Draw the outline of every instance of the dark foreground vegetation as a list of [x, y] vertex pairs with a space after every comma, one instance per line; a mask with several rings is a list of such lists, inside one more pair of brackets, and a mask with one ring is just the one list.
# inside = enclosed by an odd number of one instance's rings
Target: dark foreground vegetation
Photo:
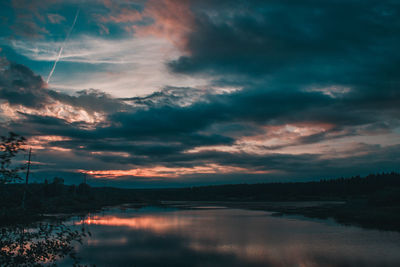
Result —
[[56, 177], [53, 181], [40, 184], [2, 184], [0, 190], [1, 194], [0, 211], [0, 266], [39, 266], [43, 263], [53, 263], [61, 258], [68, 257], [72, 258], [75, 266], [79, 266], [79, 258], [73, 249], [76, 243], [80, 243], [91, 232], [85, 232], [84, 225], [80, 232], [63, 224], [63, 219], [73, 215], [85, 216], [87, 212], [99, 210], [103, 207], [129, 203], [131, 207], [141, 207], [147, 205], [166, 205], [185, 208], [206, 204], [219, 205], [237, 208], [256, 209], [274, 211], [276, 215], [285, 214], [299, 214], [310, 217], [321, 218], [333, 218], [338, 222], [376, 229], [400, 231], [400, 173], [384, 173], [383, 174], [328, 180], [322, 180], [318, 182], [245, 184], [166, 189], [124, 189], [105, 187], [91, 187], [83, 182], [80, 186], [64, 185], [62, 179]]
[[[150, 205], [161, 205], [162, 201], [197, 201], [218, 202], [228, 206], [269, 210], [287, 214], [300, 214], [311, 217], [324, 218], [331, 217], [342, 223], [357, 224], [361, 226], [381, 229], [400, 230], [400, 174], [394, 173], [384, 173], [365, 177], [343, 178], [313, 182], [279, 183], [245, 184], [209, 186], [169, 189], [124, 189], [105, 187], [91, 187], [87, 184], [73, 185], [64, 185], [62, 179], [56, 178], [51, 183], [33, 184], [28, 185], [25, 211], [21, 207], [21, 200], [23, 196], [24, 186], [20, 184], [10, 184], [2, 185], [1, 192], [1, 224], [11, 224], [25, 221], [29, 219], [37, 219], [46, 214], [74, 213], [91, 211], [101, 209], [102, 207], [127, 203], [131, 203], [137, 206]], [[321, 205], [293, 205], [294, 202], [319, 201]], [[277, 202], [281, 205], [272, 204]]]
[[[64, 215], [82, 213], [98, 210], [107, 206], [118, 205], [124, 203], [137, 203], [138, 206], [140, 201], [134, 193], [134, 190], [114, 188], [102, 188], [92, 187], [83, 183], [78, 186], [72, 185], [64, 185], [63, 180], [59, 178], [55, 178], [52, 182], [46, 182], [42, 184], [30, 184], [26, 187], [21, 184], [9, 184], [3, 185], [0, 189], [1, 194], [0, 215], [0, 225], [4, 225], [34, 221], [50, 215]], [[22, 208], [22, 201], [25, 189], [26, 195], [25, 208]]]

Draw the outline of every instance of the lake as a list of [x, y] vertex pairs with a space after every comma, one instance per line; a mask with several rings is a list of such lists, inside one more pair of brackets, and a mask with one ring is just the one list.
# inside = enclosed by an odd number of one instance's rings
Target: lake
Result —
[[[328, 220], [313, 220], [300, 217], [281, 217], [271, 216], [271, 212], [240, 209], [225, 208], [216, 206], [199, 206], [191, 209], [161, 208], [150, 207], [138, 209], [124, 208], [114, 208], [82, 218], [71, 218], [68, 224], [78, 228], [83, 225], [92, 235], [76, 248], [82, 264], [94, 264], [100, 266], [270, 266], [400, 266], [400, 232], [369, 230], [357, 227], [340, 225]], [[59, 262], [59, 266], [70, 266], [72, 260], [66, 259]]]

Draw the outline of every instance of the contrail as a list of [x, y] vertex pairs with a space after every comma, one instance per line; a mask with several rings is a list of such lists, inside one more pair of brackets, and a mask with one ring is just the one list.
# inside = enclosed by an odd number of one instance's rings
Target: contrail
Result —
[[78, 9], [75, 16], [73, 23], [71, 27], [67, 33], [67, 34], [64, 41], [61, 46], [55, 61], [54, 62], [53, 66], [47, 78], [46, 83], [49, 83], [50, 79], [53, 74], [56, 67], [57, 63], [59, 60], [62, 54], [64, 47], [67, 42], [72, 31], [76, 23], [79, 13], [80, 9]]

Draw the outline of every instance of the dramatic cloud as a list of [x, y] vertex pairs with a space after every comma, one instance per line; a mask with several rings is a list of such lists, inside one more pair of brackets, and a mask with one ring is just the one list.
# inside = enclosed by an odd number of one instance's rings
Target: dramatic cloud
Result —
[[[1, 132], [12, 130], [27, 136], [38, 157], [39, 175], [52, 175], [62, 172], [73, 183], [81, 173], [89, 173], [98, 184], [112, 177], [112, 183], [129, 186], [149, 186], [267, 181], [272, 180], [313, 179], [398, 169], [400, 137], [400, 57], [397, 52], [400, 41], [400, 5], [394, 1], [302, 1], [187, 1], [90, 1], [81, 9], [82, 21], [76, 25], [76, 34], [66, 46], [55, 76], [55, 84], [46, 84], [43, 79], [62, 39], [50, 37], [34, 41], [24, 38], [15, 40], [1, 39], [6, 56], [19, 64], [2, 59], [0, 72]], [[74, 1], [62, 1], [37, 8], [49, 9], [47, 14], [33, 19], [52, 33], [72, 18], [78, 6]], [[20, 3], [21, 8], [30, 9], [30, 5]], [[71, 11], [63, 12], [63, 5]]]
[[2, 58], [0, 73], [0, 99], [4, 100], [2, 107], [5, 116], [11, 115], [11, 119], [15, 119], [15, 115], [23, 115], [32, 114], [62, 118], [67, 121], [93, 121], [94, 117], [107, 113], [126, 109], [129, 106], [121, 102], [102, 92], [93, 89], [78, 92], [73, 96], [48, 89], [46, 84], [40, 76], [36, 75], [28, 68], [22, 65], [8, 62], [6, 59]]
[[1, 89], [0, 94], [1, 98], [5, 98], [11, 104], [20, 104], [29, 107], [35, 107], [39, 108], [48, 103], [48, 98], [42, 89], [44, 85], [44, 83], [41, 77], [35, 74], [29, 69], [23, 65], [10, 63], [6, 59], [1, 59], [1, 64], [0, 85]]

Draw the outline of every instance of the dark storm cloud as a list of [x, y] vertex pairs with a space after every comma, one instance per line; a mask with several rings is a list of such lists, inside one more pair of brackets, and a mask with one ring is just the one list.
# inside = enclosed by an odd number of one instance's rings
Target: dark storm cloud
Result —
[[28, 107], [39, 108], [48, 103], [49, 103], [49, 98], [43, 89], [44, 83], [42, 79], [39, 75], [35, 75], [30, 69], [20, 64], [9, 63], [6, 59], [1, 59], [0, 80], [0, 98], [8, 101], [11, 105], [20, 104]]
[[[163, 157], [169, 157], [173, 155], [178, 154], [186, 150], [197, 146], [212, 145], [229, 145], [233, 143], [234, 139], [228, 137], [217, 135], [211, 135], [209, 136], [197, 134], [193, 134], [177, 136], [164, 136], [158, 139], [150, 137], [149, 138], [137, 137], [133, 135], [130, 137], [122, 136], [114, 136], [114, 138], [99, 135], [94, 132], [88, 133], [88, 135], [84, 136], [86, 132], [82, 130], [81, 135], [73, 135], [72, 131], [68, 136], [74, 136], [73, 140], [51, 142], [50, 144], [55, 146], [73, 149], [83, 153], [82, 149], [89, 152], [93, 151], [110, 152], [124, 152], [129, 154], [130, 156], [147, 157], [149, 163]], [[104, 158], [100, 154], [99, 158]], [[84, 148], [80, 148], [83, 144]], [[121, 160], [119, 157], [117, 160]]]
[[[179, 105], [179, 98], [188, 98], [191, 90], [187, 88], [186, 94], [179, 96], [162, 91], [142, 98], [129, 99], [145, 106], [127, 111], [109, 112], [105, 123], [89, 130], [85, 122], [70, 123], [58, 118], [24, 113], [22, 121], [11, 122], [10, 127], [28, 135], [35, 134], [64, 136], [73, 139], [66, 141], [57, 141], [50, 144], [58, 147], [69, 148], [79, 154], [85, 153], [89, 156], [91, 151], [100, 151], [125, 152], [129, 154], [128, 158], [115, 156], [97, 155], [90, 156], [106, 162], [122, 162], [143, 166], [157, 163], [169, 166], [192, 166], [197, 164], [212, 163], [228, 164], [240, 166], [246, 164], [253, 169], [264, 166], [287, 170], [317, 160], [317, 155], [299, 156], [292, 155], [267, 157], [254, 156], [247, 153], [239, 154], [235, 153], [205, 152], [189, 154], [183, 152], [196, 147], [233, 144], [237, 138], [254, 134], [258, 128], [267, 125], [281, 125], [287, 123], [311, 122], [316, 123], [330, 123], [335, 126], [327, 131], [303, 137], [291, 144], [274, 147], [266, 147], [266, 149], [277, 149], [287, 146], [316, 143], [322, 141], [342, 137], [359, 135], [361, 130], [370, 131], [381, 129], [388, 131], [399, 125], [395, 118], [397, 109], [393, 114], [387, 111], [395, 107], [384, 106], [385, 102], [396, 101], [387, 96], [381, 96], [381, 104], [369, 102], [356, 94], [351, 94], [338, 98], [333, 98], [320, 92], [313, 92], [282, 90], [266, 90], [262, 88], [252, 88], [230, 93], [205, 95], [198, 101], [186, 106]], [[109, 102], [108, 110], [119, 110], [123, 100], [109, 99], [99, 92], [95, 91], [88, 99], [87, 104]], [[45, 96], [58, 99], [65, 103], [85, 107], [82, 103], [74, 103], [81, 98], [74, 97], [35, 87], [38, 91], [51, 92]], [[33, 76], [31, 72], [26, 71], [28, 77]], [[255, 128], [249, 131], [245, 125]], [[229, 125], [236, 125], [233, 129], [229, 129]], [[87, 105], [87, 109], [91, 110], [93, 106]], [[393, 124], [385, 122], [382, 117]], [[198, 91], [193, 90], [195, 96]], [[282, 162], [278, 167], [277, 162]], [[337, 133], [331, 137], [331, 133]], [[85, 149], [80, 148], [83, 144]]]
[[61, 102], [75, 107], [79, 107], [85, 109], [86, 111], [93, 112], [93, 111], [111, 113], [123, 110], [127, 110], [131, 108], [128, 105], [121, 101], [112, 97], [112, 96], [99, 90], [93, 89], [79, 91], [73, 96], [66, 94], [61, 93], [51, 90], [48, 91], [49, 95], [55, 100], [57, 100]]
[[[328, 131], [301, 138], [292, 144], [275, 147], [268, 147], [268, 149], [276, 149], [292, 145], [311, 144], [330, 139], [359, 135], [361, 130], [370, 131], [381, 128], [390, 129], [399, 124], [389, 125], [373, 124], [380, 116], [379, 110], [367, 109], [359, 109], [353, 113], [349, 111], [357, 106], [357, 99], [335, 100], [320, 93], [313, 93], [299, 92], [295, 95], [291, 92], [290, 97], [283, 92], [267, 92], [260, 90], [254, 91], [242, 91], [231, 94], [209, 96], [208, 101], [198, 102], [186, 107], [168, 105], [160, 107], [154, 107], [133, 112], [121, 112], [110, 115], [108, 120], [115, 125], [104, 127], [100, 127], [92, 131], [76, 130], [75, 138], [79, 138], [79, 134], [87, 134], [87, 138], [94, 138], [93, 142], [80, 140], [55, 142], [54, 145], [76, 149], [82, 142], [89, 151], [111, 151], [126, 152], [138, 156], [145, 156], [149, 158], [122, 158], [114, 157], [114, 161], [121, 161], [134, 164], [152, 164], [156, 162], [175, 166], [183, 164], [187, 166], [196, 162], [220, 162], [211, 154], [204, 153], [182, 154], [182, 152], [192, 148], [210, 145], [229, 145], [244, 134], [244, 130], [234, 132], [229, 136], [214, 133], [222, 123], [249, 123], [260, 126], [271, 124], [293, 123], [307, 121], [331, 123], [337, 126]], [[245, 153], [239, 161], [250, 162], [254, 168], [258, 160]], [[373, 129], [361, 129], [353, 127], [366, 125]], [[227, 159], [230, 153], [223, 153], [222, 158]], [[60, 131], [52, 133], [62, 135], [64, 127]], [[278, 157], [283, 163], [290, 161]], [[97, 156], [110, 161], [109, 157]], [[301, 162], [311, 161], [314, 156]], [[331, 133], [338, 133], [331, 137]], [[221, 131], [229, 134], [229, 131]]]
[[[262, 73], [268, 72], [276, 69], [280, 66], [303, 63], [309, 64], [321, 60], [331, 60], [335, 63], [344, 60], [348, 63], [357, 57], [370, 63], [371, 57], [359, 57], [365, 53], [372, 53], [379, 56], [377, 60], [388, 55], [396, 46], [400, 24], [398, 17], [400, 6], [397, 2], [391, 1], [360, 1], [349, 1], [283, 1], [236, 1], [235, 5], [230, 3], [216, 9], [211, 5], [206, 9], [200, 9], [194, 31], [188, 36], [189, 40], [188, 46], [193, 55], [189, 60], [201, 60], [205, 63], [211, 63], [225, 67], [251, 74], [258, 71]], [[199, 68], [203, 68], [202, 64], [193, 64]], [[196, 12], [196, 3], [194, 3], [194, 12]]]
[[[4, 61], [0, 73], [0, 98], [14, 106], [21, 105], [25, 107], [41, 109], [56, 101], [93, 114], [98, 111], [104, 115], [104, 120], [96, 124], [82, 121], [69, 122], [65, 119], [51, 115], [19, 113], [21, 118], [10, 122], [0, 130], [9, 128], [27, 136], [54, 135], [66, 138], [52, 141], [47, 145], [68, 150], [70, 154], [58, 162], [67, 169], [125, 169], [158, 166], [189, 168], [209, 164], [240, 167], [253, 171], [275, 171], [275, 174], [252, 174], [254, 179], [276, 175], [282, 178], [333, 175], [345, 175], [393, 169], [400, 159], [398, 140], [400, 109], [400, 56], [398, 49], [400, 42], [400, 4], [396, 1], [322, 1], [310, 0], [301, 2], [292, 0], [270, 1], [206, 1], [191, 1], [193, 22], [184, 36], [187, 54], [167, 64], [174, 74], [200, 75], [212, 79], [213, 85], [240, 87], [237, 91], [222, 93], [208, 89], [167, 86], [162, 90], [140, 97], [115, 98], [98, 90], [86, 90], [70, 95], [47, 88], [42, 79], [25, 66]], [[189, 150], [210, 146], [232, 147], [245, 137], [270, 137], [273, 127], [283, 127], [287, 125], [324, 128], [277, 144], [253, 144], [254, 147], [267, 153], [253, 153], [251, 149], [218, 151], [215, 147], [193, 152]], [[326, 149], [321, 152], [304, 150], [300, 153], [283, 152], [300, 146], [317, 144]], [[326, 144], [347, 138], [347, 148], [337, 148]], [[206, 175], [191, 175], [187, 181], [199, 182]], [[222, 174], [216, 174], [203, 181], [221, 180], [226, 181]], [[368, 136], [373, 140], [370, 145], [356, 138]], [[45, 159], [56, 160], [53, 154], [44, 151]], [[232, 181], [242, 181], [239, 174], [231, 174]], [[275, 135], [284, 139], [286, 132], [280, 132]]]
[[83, 108], [89, 112], [106, 112], [108, 113], [123, 110], [128, 108], [128, 106], [122, 102], [101, 91], [93, 89], [80, 91], [74, 96], [52, 90], [46, 88], [46, 85], [41, 76], [34, 74], [32, 70], [23, 65], [10, 62], [6, 58], [1, 58], [0, 67], [0, 98], [6, 101], [11, 105], [22, 105], [26, 107], [39, 109], [56, 101], [75, 107]]
[[205, 95], [215, 93], [213, 90], [199, 89], [187, 87], [175, 87], [167, 86], [160, 90], [145, 96], [139, 97], [121, 98], [120, 100], [129, 102], [137, 106], [145, 107], [168, 106], [186, 106], [191, 104], [196, 101], [204, 100]]
[[175, 72], [190, 74], [209, 74], [217, 76], [225, 75], [225, 82], [239, 82], [247, 86], [249, 79], [257, 79], [268, 84], [285, 84], [295, 90], [305, 87], [335, 85], [349, 86], [352, 90], [366, 93], [370, 91], [378, 92], [385, 90], [390, 92], [397, 91], [400, 83], [399, 70], [400, 56], [397, 52], [400, 41], [400, 4], [395, 1], [365, 1], [351, 0], [347, 1], [238, 1], [221, 2], [217, 1], [192, 2], [192, 9], [195, 14], [195, 24], [191, 33], [187, 35], [187, 49], [191, 54], [169, 63], [170, 68]]
[[[88, 91], [77, 96], [62, 94], [43, 88], [41, 79], [22, 65], [14, 70], [11, 66], [6, 72], [17, 72], [11, 77], [19, 77], [19, 87], [6, 87], [23, 93], [28, 89], [43, 96], [33, 102], [17, 102], [22, 105], [30, 106], [48, 103], [49, 99], [56, 99], [64, 103], [93, 110], [95, 103], [107, 103], [101, 109], [109, 111], [105, 122], [91, 129], [86, 122], [68, 122], [63, 119], [49, 116], [24, 114], [22, 120], [10, 122], [9, 127], [25, 135], [55, 135], [67, 137], [71, 140], [54, 141], [49, 145], [69, 149], [77, 156], [103, 163], [102, 168], [113, 164], [133, 166], [146, 166], [161, 165], [171, 167], [188, 167], [214, 163], [251, 169], [252, 171], [277, 170], [289, 173], [301, 170], [305, 172], [316, 172], [320, 168], [331, 168], [338, 163], [345, 165], [346, 161], [335, 160], [335, 165], [315, 154], [289, 155], [282, 154], [258, 155], [248, 153], [208, 151], [193, 153], [184, 152], [196, 147], [219, 145], [232, 145], [238, 138], [259, 133], [262, 126], [304, 122], [311, 123], [329, 123], [335, 126], [330, 130], [300, 138], [291, 144], [264, 148], [272, 150], [294, 145], [311, 144], [342, 137], [360, 135], [360, 131], [370, 132], [379, 129], [389, 132], [399, 125], [396, 116], [398, 110], [395, 105], [384, 104], [399, 101], [391, 95], [383, 95], [374, 102], [362, 95], [349, 93], [341, 97], [335, 98], [319, 92], [314, 92], [257, 88], [247, 88], [231, 93], [202, 95], [200, 99], [188, 105], [180, 105], [180, 99], [190, 99], [191, 92], [198, 98], [198, 90], [186, 88], [184, 93], [178, 94], [182, 90], [169, 88], [142, 98], [136, 98], [121, 100], [111, 98], [98, 91]], [[121, 111], [124, 101], [132, 101], [140, 106]], [[361, 151], [368, 153], [381, 152], [381, 161], [385, 162], [383, 149], [374, 150], [357, 147]], [[129, 156], [109, 155], [105, 153], [92, 154], [92, 152], [124, 152]], [[359, 158], [359, 165], [364, 164], [363, 158]], [[398, 155], [390, 154], [397, 160]]]
[[[224, 123], [252, 123], [260, 126], [267, 125], [279, 125], [287, 123], [309, 122], [322, 123], [330, 123], [337, 126], [331, 131], [339, 131], [346, 127], [371, 124], [384, 118], [393, 120], [398, 110], [395, 106], [385, 104], [392, 102], [399, 102], [397, 95], [393, 98], [389, 95], [377, 100], [373, 106], [365, 99], [352, 94], [346, 97], [336, 99], [319, 92], [310, 92], [283, 90], [266, 90], [262, 88], [251, 88], [232, 93], [206, 96], [202, 101], [198, 101], [188, 106], [170, 105], [156, 106], [146, 109], [142, 109], [131, 112], [120, 112], [109, 115], [109, 120], [114, 123], [114, 127], [98, 129], [98, 133], [102, 135], [119, 136], [134, 136], [138, 139], [144, 138], [165, 138], [166, 136], [183, 137], [188, 134], [200, 131], [206, 131], [210, 133], [210, 127]], [[392, 115], [386, 111], [394, 111]]]

